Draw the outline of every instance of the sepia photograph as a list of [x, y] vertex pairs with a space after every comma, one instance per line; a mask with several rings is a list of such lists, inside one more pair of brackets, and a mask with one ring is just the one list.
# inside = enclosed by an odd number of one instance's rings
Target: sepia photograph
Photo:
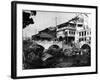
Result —
[[89, 74], [96, 74], [97, 72], [97, 16], [97, 6], [79, 5], [60, 4], [48, 3], [28, 2], [13, 1], [12, 4], [12, 44], [11, 67], [12, 65], [11, 71], [12, 79], [25, 78], [45, 77], [58, 76], [76, 75]]

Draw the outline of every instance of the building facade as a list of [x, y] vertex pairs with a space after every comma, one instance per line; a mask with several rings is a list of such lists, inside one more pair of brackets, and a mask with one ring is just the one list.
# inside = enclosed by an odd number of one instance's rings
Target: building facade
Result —
[[91, 30], [88, 25], [88, 16], [84, 15], [85, 14], [81, 14], [79, 15], [65, 23], [59, 25], [57, 29], [57, 37], [58, 39], [62, 37], [62, 38], [66, 40], [67, 43], [74, 41], [76, 43], [86, 43], [90, 44], [91, 42]]

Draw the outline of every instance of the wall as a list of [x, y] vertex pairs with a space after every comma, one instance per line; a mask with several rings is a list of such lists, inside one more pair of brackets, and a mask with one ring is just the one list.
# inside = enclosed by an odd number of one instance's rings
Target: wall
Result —
[[[11, 0], [0, 0], [0, 38], [1, 36], [0, 41], [0, 80], [11, 80], [10, 76], [11, 66], [10, 67], [11, 63], [11, 12], [10, 14], [11, 10], [10, 12], [11, 8]], [[38, 78], [34, 79], [35, 80], [42, 80], [40, 79], [45, 80], [100, 80], [100, 73], [98, 74], [85, 75], [69, 76], [58, 77], [44, 78]], [[99, 8], [100, 9], [100, 0], [30, 0], [36, 2], [36, 1], [38, 2], [42, 2], [57, 3], [71, 4], [75, 4], [90, 5], [97, 5]], [[98, 30], [99, 34], [98, 32], [99, 35], [100, 33], [99, 29], [100, 30], [98, 26]], [[33, 80], [33, 79], [25, 79], [28, 80]], [[98, 16], [98, 17], [100, 21], [100, 16]], [[98, 43], [99, 47], [100, 47], [99, 43], [100, 43], [99, 41]], [[99, 55], [98, 53], [98, 58], [99, 56], [100, 57], [100, 53]], [[99, 39], [98, 41], [100, 40], [100, 36], [98, 39]], [[100, 63], [98, 66], [100, 67]], [[100, 12], [99, 10], [99, 15], [100, 13]], [[98, 25], [99, 26], [100, 26], [100, 24]], [[25, 1], [27, 0], [23, 0]], [[100, 62], [100, 58], [99, 59]]]

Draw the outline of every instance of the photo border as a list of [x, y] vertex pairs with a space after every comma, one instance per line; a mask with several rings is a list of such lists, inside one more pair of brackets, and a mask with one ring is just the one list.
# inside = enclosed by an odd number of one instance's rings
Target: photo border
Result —
[[[44, 77], [48, 77], [61, 76], [76, 75], [91, 74], [97, 74], [98, 72], [98, 56], [97, 58], [98, 54], [98, 7], [96, 6], [80, 5], [67, 4], [63, 4], [51, 3], [47, 3], [35, 2], [31, 2], [17, 1], [12, 1], [11, 4], [11, 78], [15, 79], [26, 78], [33, 78]], [[74, 7], [87, 8], [91, 8], [96, 9], [96, 23], [95, 21], [96, 25], [96, 41], [95, 39], [96, 43], [96, 48], [95, 46], [96, 50], [96, 71], [95, 72], [91, 72], [77, 73], [62, 74], [45, 75], [41, 75], [33, 76], [24, 76], [18, 77], [17, 74], [17, 4], [25, 4], [29, 5], [30, 4], [39, 5], [43, 5], [47, 6], [45, 5], [53, 6], [68, 7]]]

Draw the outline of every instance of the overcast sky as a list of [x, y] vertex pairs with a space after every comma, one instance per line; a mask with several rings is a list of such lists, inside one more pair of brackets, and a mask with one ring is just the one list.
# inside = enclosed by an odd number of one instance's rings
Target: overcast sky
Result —
[[38, 31], [42, 30], [48, 27], [52, 27], [58, 25], [56, 24], [60, 24], [66, 22], [74, 17], [80, 13], [69, 13], [65, 12], [67, 13], [57, 12], [49, 12], [41, 11], [37, 11], [37, 12], [36, 16], [32, 16], [33, 19], [35, 23], [33, 24], [28, 25], [27, 27], [23, 29], [23, 37], [31, 37], [33, 35], [38, 33]]

